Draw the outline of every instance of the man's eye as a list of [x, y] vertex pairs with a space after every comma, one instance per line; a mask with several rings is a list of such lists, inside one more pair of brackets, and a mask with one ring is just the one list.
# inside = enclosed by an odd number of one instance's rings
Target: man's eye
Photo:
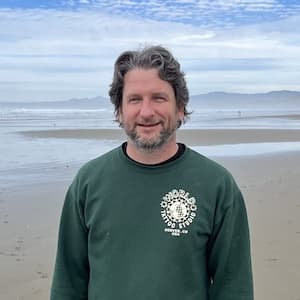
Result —
[[133, 103], [131, 102], [135, 103], [133, 102], [138, 102], [142, 99], [141, 98], [135, 97], [131, 98], [129, 98], [129, 100], [127, 101]]
[[164, 96], [155, 96], [154, 99], [159, 102], [163, 102], [167, 100], [166, 99]]

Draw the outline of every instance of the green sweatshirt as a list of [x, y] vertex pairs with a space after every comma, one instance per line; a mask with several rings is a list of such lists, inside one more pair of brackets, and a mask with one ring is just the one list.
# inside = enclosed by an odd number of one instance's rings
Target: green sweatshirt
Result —
[[67, 192], [61, 219], [56, 263], [51, 292], [51, 300], [201, 300], [253, 300], [249, 236], [247, 216], [243, 198], [236, 184], [228, 171], [216, 163], [188, 148], [179, 158], [166, 164], [155, 166], [141, 165], [129, 159], [119, 147], [100, 157], [89, 162], [81, 168]]

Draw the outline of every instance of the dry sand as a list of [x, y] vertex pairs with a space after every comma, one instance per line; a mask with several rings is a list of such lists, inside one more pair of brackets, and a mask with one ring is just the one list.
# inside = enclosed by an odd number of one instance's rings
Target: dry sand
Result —
[[43, 185], [39, 185], [23, 186], [21, 189], [13, 191], [7, 190], [2, 190], [0, 196], [0, 238], [1, 242], [0, 251], [0, 299], [7, 300], [40, 300], [49, 299], [48, 295], [55, 253], [57, 228], [62, 201], [65, 192], [66, 186], [70, 182], [62, 182]]
[[252, 255], [254, 275], [256, 300], [300, 300], [300, 179], [300, 152], [284, 153], [286, 154], [256, 156], [239, 159], [234, 159], [218, 160], [224, 165], [233, 173], [245, 197], [248, 210], [248, 216], [250, 225], [252, 246]]
[[[270, 155], [250, 156], [238, 158], [218, 158], [217, 160], [231, 171], [235, 177], [245, 197], [248, 213], [251, 233], [252, 247], [252, 255], [255, 285], [255, 300], [300, 300], [300, 164], [300, 152], [291, 152]], [[0, 193], [0, 299], [11, 300], [44, 300], [48, 299], [56, 247], [56, 241], [59, 217], [65, 191], [72, 178], [59, 182], [51, 182], [38, 186], [34, 184], [21, 187], [13, 191], [3, 189]], [[231, 143], [231, 139], [237, 142], [248, 142], [256, 136], [258, 141], [262, 141], [264, 137], [273, 141], [290, 141], [299, 140], [299, 131], [254, 131], [242, 132], [235, 130], [234, 135], [229, 131], [210, 131], [196, 131], [188, 133], [193, 145], [199, 144], [199, 138], [203, 144], [219, 141], [226, 137], [226, 143]], [[55, 134], [65, 138], [72, 132], [63, 131]], [[76, 134], [84, 132], [76, 130]], [[54, 134], [50, 130], [49, 137]], [[57, 172], [64, 172], [63, 168]], [[74, 167], [73, 174], [77, 171]]]

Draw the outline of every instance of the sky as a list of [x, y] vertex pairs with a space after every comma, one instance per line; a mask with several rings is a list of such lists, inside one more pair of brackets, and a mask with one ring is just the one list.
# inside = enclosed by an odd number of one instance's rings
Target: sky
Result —
[[253, 93], [286, 90], [300, 91], [300, 1], [262, 0], [171, 0], [164, 1], [154, 0], [55, 0], [49, 1], [35, 0], [0, 0], [0, 102], [31, 101], [59, 101], [74, 98], [81, 98], [101, 96], [106, 97], [112, 77], [114, 60], [125, 50], [134, 50], [145, 45], [158, 44], [167, 47], [180, 62], [186, 77], [190, 93], [194, 95], [217, 91], [244, 93]]

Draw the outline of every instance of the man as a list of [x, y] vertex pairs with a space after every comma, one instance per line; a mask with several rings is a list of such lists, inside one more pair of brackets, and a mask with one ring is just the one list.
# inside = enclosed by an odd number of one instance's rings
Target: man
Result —
[[145, 300], [253, 300], [248, 224], [243, 198], [231, 175], [221, 166], [182, 144], [176, 142], [176, 130], [187, 117], [188, 90], [179, 64], [168, 50], [158, 45], [137, 51], [129, 51], [120, 55], [115, 64], [114, 76], [109, 95], [115, 108], [116, 117], [127, 136], [127, 143], [82, 166], [67, 193], [62, 213], [55, 270], [51, 293], [51, 300]]

